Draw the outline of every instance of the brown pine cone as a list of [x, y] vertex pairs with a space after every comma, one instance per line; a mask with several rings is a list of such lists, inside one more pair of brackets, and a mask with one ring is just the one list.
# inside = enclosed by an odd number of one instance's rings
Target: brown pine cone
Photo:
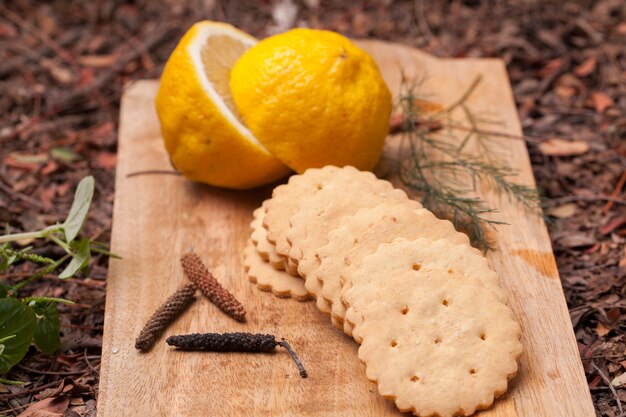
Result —
[[183, 286], [179, 289], [166, 300], [153, 314], [146, 323], [136, 340], [135, 345], [136, 349], [144, 351], [150, 349], [170, 323], [193, 301], [193, 297], [197, 287], [194, 283]]
[[203, 294], [212, 302], [223, 311], [237, 321], [244, 322], [246, 313], [244, 308], [240, 302], [229, 292], [224, 288], [220, 284], [208, 270], [198, 255], [192, 252], [182, 256], [181, 263], [186, 274], [191, 281], [196, 284]]

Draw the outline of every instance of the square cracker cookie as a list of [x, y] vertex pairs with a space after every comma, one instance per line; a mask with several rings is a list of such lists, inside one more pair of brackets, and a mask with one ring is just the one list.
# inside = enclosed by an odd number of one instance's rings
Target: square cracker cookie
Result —
[[521, 329], [508, 306], [504, 303], [476, 277], [453, 269], [443, 269], [430, 262], [437, 257], [447, 258], [450, 244], [445, 241], [433, 242], [423, 239], [412, 240], [398, 239], [391, 243], [380, 245], [375, 253], [366, 257], [345, 297], [350, 306], [347, 314], [358, 314], [361, 318], [354, 329], [362, 338], [358, 356], [366, 365], [367, 378], [377, 383], [380, 394], [394, 402], [402, 412], [410, 411], [422, 417], [432, 416], [447, 417], [472, 414], [477, 410], [489, 407], [497, 397], [506, 391], [508, 380], [516, 374], [518, 368], [517, 359], [522, 355]]
[[[328, 244], [316, 251], [315, 257], [299, 262], [299, 269], [306, 275], [313, 275], [321, 281], [321, 295], [329, 301], [332, 306], [332, 314], [342, 322], [345, 314], [345, 308], [341, 300], [341, 283], [351, 271], [359, 269], [363, 258], [368, 255], [375, 252], [380, 244], [390, 242], [399, 237], [410, 239], [425, 238], [434, 241], [445, 238], [452, 244], [470, 245], [467, 235], [456, 231], [449, 220], [440, 220], [416, 201], [409, 200], [399, 204], [386, 202], [373, 208], [363, 208], [353, 215], [343, 220], [341, 225], [328, 234]], [[491, 280], [491, 286], [500, 290], [496, 274], [485, 274]], [[351, 324], [345, 321], [344, 331], [351, 336]], [[470, 247], [470, 250], [480, 256], [477, 250]]]
[[[300, 208], [290, 219], [291, 227], [287, 234], [287, 240], [291, 243], [290, 258], [306, 262], [315, 256], [315, 251], [328, 242], [328, 233], [342, 222], [344, 218], [353, 214], [361, 208], [375, 206], [387, 201], [398, 202], [408, 201], [405, 191], [393, 188], [389, 182], [375, 179], [370, 181], [355, 180], [349, 181], [336, 181], [327, 184], [310, 198], [300, 204]], [[316, 295], [317, 299], [316, 304], [320, 310], [327, 313], [331, 313], [331, 306], [320, 294], [321, 288], [319, 280], [315, 277], [306, 277], [301, 269], [297, 270], [305, 280], [305, 286], [309, 292]]]

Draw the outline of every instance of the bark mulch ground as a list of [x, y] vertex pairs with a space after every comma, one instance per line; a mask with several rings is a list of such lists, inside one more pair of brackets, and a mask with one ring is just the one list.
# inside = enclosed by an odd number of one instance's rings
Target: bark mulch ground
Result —
[[[9, 224], [13, 230], [33, 230], [64, 219], [76, 184], [84, 175], [93, 174], [98, 184], [86, 234], [105, 243], [110, 238], [119, 102], [125, 84], [134, 79], [158, 77], [164, 63], [182, 33], [196, 20], [209, 19], [230, 22], [260, 38], [296, 25], [329, 29], [354, 37], [374, 37], [412, 45], [442, 57], [501, 57], [507, 65], [538, 184], [545, 196], [551, 237], [587, 377], [599, 417], [625, 415], [621, 403], [626, 400], [626, 314], [625, 288], [626, 272], [626, 195], [626, 4], [623, 0], [529, 1], [332, 1], [200, 1], [49, 1], [16, 0], [0, 4], [0, 224]], [[55, 356], [32, 351], [5, 378], [32, 382], [24, 387], [0, 385], [0, 415], [15, 416], [29, 405], [65, 392], [70, 399], [66, 416], [95, 416], [99, 371], [107, 266], [105, 257], [94, 257], [88, 275], [63, 281], [51, 276], [28, 288], [26, 293], [54, 295], [77, 301], [74, 306], [61, 306], [62, 344]], [[14, 268], [0, 280], [15, 280], [28, 274], [28, 264]], [[56, 257], [55, 247], [41, 246], [36, 251]]]

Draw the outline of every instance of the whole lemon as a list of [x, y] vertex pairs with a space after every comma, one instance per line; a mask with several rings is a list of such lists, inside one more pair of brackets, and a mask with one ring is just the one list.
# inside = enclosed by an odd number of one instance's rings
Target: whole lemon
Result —
[[217, 186], [239, 189], [253, 187], [271, 182], [287, 175], [291, 171], [267, 150], [240, 121], [230, 95], [229, 76], [231, 68], [240, 55], [257, 43], [256, 39], [227, 24], [204, 21], [195, 24], [183, 37], [167, 61], [161, 79], [156, 101], [156, 108], [160, 122], [163, 139], [173, 165], [187, 178]]
[[377, 164], [388, 129], [391, 106], [391, 95], [374, 60], [345, 37], [330, 31], [306, 29], [294, 29], [287, 32], [266, 38], [249, 49], [237, 60], [230, 73], [230, 86], [233, 100], [240, 116], [252, 133], [268, 150], [289, 167], [300, 173], [308, 168], [329, 165], [352, 165], [362, 170], [370, 170]]

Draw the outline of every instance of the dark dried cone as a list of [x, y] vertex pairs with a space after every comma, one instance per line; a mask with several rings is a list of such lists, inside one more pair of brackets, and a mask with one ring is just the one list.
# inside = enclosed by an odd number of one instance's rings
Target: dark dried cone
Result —
[[199, 350], [221, 352], [271, 352], [278, 344], [273, 335], [267, 334], [257, 334], [236, 332], [223, 334], [215, 333], [209, 333], [201, 334], [197, 333], [185, 335], [170, 336], [165, 340], [168, 344], [183, 350]]
[[167, 327], [191, 302], [194, 294], [197, 288], [195, 284], [189, 284], [180, 288], [173, 294], [157, 309], [146, 323], [136, 340], [135, 345], [136, 349], [146, 351], [158, 340], [162, 333]]
[[187, 253], [181, 257], [181, 263], [186, 274], [192, 282], [194, 282], [206, 297], [223, 311], [236, 320], [241, 322], [245, 321], [245, 310], [243, 306], [231, 293], [224, 289], [211, 273], [208, 270], [198, 255], [194, 253]]
[[286, 349], [294, 361], [302, 378], [307, 378], [308, 374], [298, 356], [286, 340], [276, 341], [275, 336], [268, 334], [255, 334], [249, 333], [238, 332], [234, 333], [208, 333], [202, 334], [196, 333], [192, 334], [171, 336], [165, 340], [168, 344], [182, 350], [196, 351], [195, 350], [222, 352], [272, 352], [278, 344]]

